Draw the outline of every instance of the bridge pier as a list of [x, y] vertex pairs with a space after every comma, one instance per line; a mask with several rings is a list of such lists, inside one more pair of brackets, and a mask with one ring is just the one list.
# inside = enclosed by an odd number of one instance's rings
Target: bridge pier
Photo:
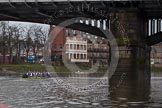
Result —
[[134, 9], [130, 10], [127, 10], [129, 11], [123, 10], [117, 11], [111, 14], [110, 23], [110, 28], [118, 44], [119, 50], [119, 60], [118, 65], [115, 72], [109, 81], [110, 83], [110, 95], [112, 99], [116, 99], [120, 97], [129, 99], [130, 100], [134, 101], [145, 100], [149, 98], [150, 82], [150, 77], [151, 79], [150, 72], [150, 48], [146, 43], [146, 35], [145, 33], [146, 21], [143, 16], [138, 10]]

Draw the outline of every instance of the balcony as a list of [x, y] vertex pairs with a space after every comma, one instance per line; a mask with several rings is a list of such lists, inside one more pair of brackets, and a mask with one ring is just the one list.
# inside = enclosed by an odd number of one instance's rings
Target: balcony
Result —
[[88, 48], [88, 52], [106, 52], [104, 53], [109, 52], [109, 49], [105, 49], [93, 48]]
[[89, 59], [71, 59], [71, 62], [89, 62]]

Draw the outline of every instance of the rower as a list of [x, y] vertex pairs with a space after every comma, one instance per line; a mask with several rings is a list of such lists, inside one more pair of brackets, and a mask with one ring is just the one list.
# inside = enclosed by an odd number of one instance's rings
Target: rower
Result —
[[45, 74], [49, 77], [51, 77], [50, 73], [47, 71], [46, 70], [47, 74]]

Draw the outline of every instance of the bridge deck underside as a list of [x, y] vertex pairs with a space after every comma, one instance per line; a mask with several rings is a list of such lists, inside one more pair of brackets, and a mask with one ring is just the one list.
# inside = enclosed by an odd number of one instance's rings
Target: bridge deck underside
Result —
[[[110, 13], [112, 13], [118, 11], [122, 9], [128, 10], [129, 12], [133, 12], [132, 8], [135, 8], [141, 10], [141, 15], [145, 18], [147, 19], [152, 18], [162, 18], [162, 1], [158, 0], [158, 1], [154, 0], [150, 0], [130, 1], [80, 1], [75, 1], [59, 2], [57, 1], [53, 2], [52, 0], [49, 2], [39, 2], [39, 0], [35, 0], [32, 2], [21, 2], [13, 2], [13, 0], [8, 0], [10, 1], [5, 0], [8, 2], [0, 2], [0, 20], [3, 21], [17, 21], [34, 22], [39, 23], [52, 24], [57, 25], [64, 21], [68, 19], [79, 17], [84, 17], [97, 20], [102, 19], [102, 20], [107, 19], [109, 19]], [[77, 23], [75, 24], [70, 25], [67, 27], [71, 28], [86, 32], [96, 35], [101, 36], [105, 36], [99, 28], [91, 26], [81, 23]], [[154, 43], [154, 42], [147, 40], [150, 45]]]
[[[107, 18], [107, 15], [111, 12], [113, 12], [119, 9], [126, 8], [128, 8], [129, 11], [131, 7], [138, 8], [141, 10], [146, 17], [162, 17], [162, 5], [161, 7], [162, 2], [160, 1], [153, 0], [139, 1], [114, 1], [115, 2], [110, 1], [106, 1], [102, 2], [98, 1], [84, 2], [79, 1], [77, 2], [54, 2], [50, 1], [52, 2], [5, 2], [0, 2], [0, 20], [13, 20], [24, 21], [37, 22], [44, 23], [44, 21], [45, 19], [50, 17], [51, 16], [64, 19], [67, 18], [78, 17], [83, 16], [81, 17], [86, 17], [96, 19], [102, 19]], [[82, 10], [75, 12], [70, 12], [71, 10], [73, 11], [77, 9], [79, 6]], [[102, 9], [103, 15], [99, 15], [94, 12], [100, 12]], [[9, 0], [11, 1], [13, 0]], [[35, 0], [37, 1], [39, 0]]]
[[151, 46], [152, 45], [162, 42], [162, 32], [158, 32], [158, 33], [152, 35], [147, 38], [147, 44]]

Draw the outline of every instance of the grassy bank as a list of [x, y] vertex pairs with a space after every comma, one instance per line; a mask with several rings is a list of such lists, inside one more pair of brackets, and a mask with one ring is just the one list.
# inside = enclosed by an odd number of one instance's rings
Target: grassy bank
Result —
[[[13, 71], [19, 73], [24, 73], [30, 71], [28, 70], [33, 71], [42, 71], [47, 70], [45, 65], [37, 64], [4, 64], [0, 65], [0, 71], [3, 71], [5, 69], [7, 71]], [[70, 72], [65, 66], [55, 66], [53, 67], [52, 67], [55, 71], [59, 73], [62, 72], [62, 73], [67, 72], [65, 73]]]
[[4, 69], [8, 71], [13, 71], [18, 73], [22, 73], [26, 72], [30, 70], [34, 71], [35, 70], [42, 71], [40, 70], [45, 70], [45, 66], [44, 66], [37, 64], [1, 64], [0, 67], [0, 71], [4, 71], [2, 70]]
[[[47, 70], [46, 66], [44, 65], [38, 64], [34, 64], [27, 63], [23, 64], [1, 64], [0, 67], [0, 72], [4, 72], [5, 69], [5, 72], [12, 71], [17, 73], [20, 74], [28, 72], [29, 70], [32, 71], [42, 71]], [[53, 71], [53, 70], [59, 74], [62, 74], [60, 75], [64, 74], [66, 75], [71, 73], [71, 70], [69, 70], [66, 66], [52, 66], [51, 71], [52, 73]], [[97, 71], [100, 73], [108, 72], [107, 71], [107, 67], [103, 66], [99, 66]], [[90, 68], [86, 67], [81, 66], [79, 68], [81, 67], [81, 69], [85, 70], [85, 71], [89, 69]], [[75, 70], [76, 69], [72, 69], [74, 72]]]
[[151, 72], [162, 72], [162, 67], [158, 67], [152, 66], [151, 68]]

